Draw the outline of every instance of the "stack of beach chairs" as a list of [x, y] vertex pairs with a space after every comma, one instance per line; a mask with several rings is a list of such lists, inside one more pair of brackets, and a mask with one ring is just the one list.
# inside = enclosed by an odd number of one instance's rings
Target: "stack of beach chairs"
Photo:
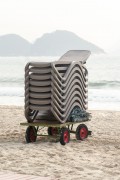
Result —
[[38, 113], [42, 112], [46, 112], [47, 116], [48, 114], [48, 119], [49, 119], [53, 118], [61, 123], [65, 123], [65, 122], [69, 121], [69, 117], [72, 111], [75, 107], [79, 107], [81, 111], [82, 110], [86, 111], [87, 109], [88, 98], [87, 92], [88, 94], [88, 73], [85, 65], [86, 61], [90, 54], [90, 52], [88, 51], [72, 50], [74, 51], [69, 51], [61, 57], [58, 61], [50, 62], [31, 62], [26, 65], [25, 72], [25, 115], [28, 121], [28, 122], [33, 121]]

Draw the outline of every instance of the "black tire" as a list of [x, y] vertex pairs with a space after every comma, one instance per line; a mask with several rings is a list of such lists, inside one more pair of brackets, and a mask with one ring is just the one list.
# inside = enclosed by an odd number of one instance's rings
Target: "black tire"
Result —
[[83, 140], [87, 138], [88, 136], [88, 129], [86, 125], [85, 124], [81, 124], [77, 127], [76, 132], [76, 139], [79, 140]]
[[37, 131], [35, 127], [34, 126], [30, 126], [26, 129], [26, 133], [25, 138], [27, 143], [35, 142], [37, 138]]
[[48, 135], [53, 136], [58, 134], [59, 132], [57, 127], [48, 127]]
[[70, 139], [70, 133], [68, 128], [62, 128], [61, 131], [60, 141], [61, 145], [66, 145], [64, 144], [69, 143]]

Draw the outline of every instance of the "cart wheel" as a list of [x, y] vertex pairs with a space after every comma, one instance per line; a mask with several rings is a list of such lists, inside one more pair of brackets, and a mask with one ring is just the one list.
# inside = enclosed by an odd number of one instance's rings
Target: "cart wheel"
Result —
[[59, 132], [58, 133], [58, 128], [54, 127], [48, 127], [48, 135], [53, 136], [58, 134]]
[[64, 144], [69, 143], [70, 139], [70, 134], [69, 129], [66, 128], [62, 128], [61, 131], [60, 141], [61, 145], [66, 145]]
[[78, 126], [76, 130], [76, 139], [79, 140], [83, 140], [88, 137], [88, 129], [86, 125], [84, 124], [82, 124]]
[[34, 142], [36, 141], [37, 135], [37, 131], [35, 127], [33, 126], [29, 126], [26, 131], [26, 136], [25, 134], [26, 141], [27, 143]]

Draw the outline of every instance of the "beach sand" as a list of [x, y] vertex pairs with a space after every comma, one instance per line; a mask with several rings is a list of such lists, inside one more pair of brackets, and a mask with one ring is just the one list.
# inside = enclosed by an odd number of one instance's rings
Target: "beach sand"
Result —
[[120, 180], [120, 112], [102, 111], [91, 111], [93, 117], [91, 121], [85, 123], [92, 132], [92, 136], [90, 136], [84, 141], [76, 141], [74, 135], [72, 135], [70, 143], [65, 146], [63, 146], [58, 142], [42, 139], [38, 137], [37, 142], [30, 144], [26, 144], [24, 136], [25, 134], [26, 127], [20, 126], [20, 122], [26, 122], [24, 115], [24, 111], [23, 107], [9, 106], [0, 106], [0, 171], [6, 173], [11, 171], [17, 173], [26, 174], [37, 175], [45, 177], [49, 177], [54, 180], [60, 179], [61, 180], [67, 179], [76, 180], [82, 179], [93, 180], [101, 179], [110, 180]]

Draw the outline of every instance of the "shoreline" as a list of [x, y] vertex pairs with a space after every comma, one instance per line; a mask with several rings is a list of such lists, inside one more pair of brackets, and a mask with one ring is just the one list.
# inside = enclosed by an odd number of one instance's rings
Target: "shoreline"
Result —
[[[10, 108], [15, 109], [13, 108], [18, 109], [23, 109], [24, 111], [24, 106], [22, 105], [0, 105], [0, 108], [5, 109], [12, 109]], [[89, 109], [86, 111], [91, 112], [97, 112], [95, 111], [100, 112], [120, 112], [120, 110], [108, 110], [102, 109], [104, 110], [96, 109], [90, 109], [89, 111]]]
[[[107, 110], [116, 111], [120, 111], [120, 96], [119, 89], [114, 89], [110, 88], [102, 89], [91, 89], [89, 86], [88, 91], [88, 104], [89, 110]], [[3, 105], [7, 105], [12, 106], [12, 105], [16, 106], [16, 105], [20, 106], [24, 106], [24, 91], [23, 84], [21, 87], [2, 87], [2, 89], [0, 91], [0, 104]], [[15, 89], [16, 88], [18, 89]], [[20, 91], [19, 89], [20, 88]]]

